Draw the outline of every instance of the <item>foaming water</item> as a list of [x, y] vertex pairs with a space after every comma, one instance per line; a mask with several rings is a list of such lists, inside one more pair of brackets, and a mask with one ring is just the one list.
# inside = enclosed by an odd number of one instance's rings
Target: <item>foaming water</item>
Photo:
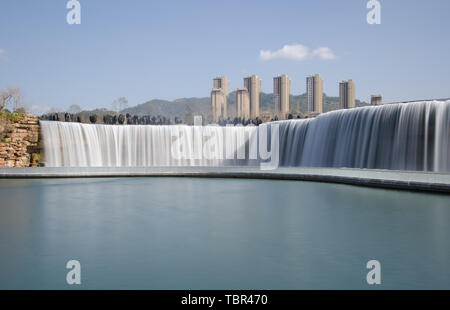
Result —
[[46, 166], [53, 167], [124, 167], [173, 166], [223, 166], [227, 145], [235, 159], [231, 159], [226, 162], [231, 165], [244, 165], [248, 164], [245, 156], [235, 156], [238, 151], [245, 148], [251, 136], [255, 136], [257, 127], [188, 126], [184, 125], [168, 126], [140, 125], [96, 125], [88, 124], [42, 121], [41, 125], [44, 143]]
[[[323, 114], [313, 119], [281, 121], [259, 126], [264, 130], [275, 125], [279, 126], [279, 166], [341, 167], [450, 172], [450, 101], [424, 101], [335, 111]], [[242, 127], [194, 126], [179, 125], [175, 126], [127, 125], [96, 125], [41, 121], [46, 165], [50, 167], [167, 166], [211, 166], [255, 164], [249, 146], [258, 134], [257, 127]], [[182, 144], [186, 155], [180, 158], [174, 152], [174, 136], [178, 137], [178, 143]], [[234, 150], [232, 159], [224, 155], [228, 149]]]
[[388, 105], [347, 110], [340, 110], [323, 114], [314, 119], [285, 122], [281, 122], [280, 132], [281, 160], [282, 165], [287, 166], [338, 167], [430, 171], [450, 171], [450, 101], [443, 102], [432, 101]]

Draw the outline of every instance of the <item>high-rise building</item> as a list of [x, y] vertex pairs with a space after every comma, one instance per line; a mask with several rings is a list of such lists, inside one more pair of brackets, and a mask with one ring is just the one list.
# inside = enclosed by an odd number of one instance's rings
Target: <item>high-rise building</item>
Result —
[[229, 86], [228, 79], [224, 76], [220, 76], [222, 77], [217, 77], [213, 79], [213, 87], [211, 91], [211, 110], [214, 121], [218, 122], [220, 117], [227, 118], [227, 109], [229, 90]]
[[214, 121], [217, 122], [219, 121], [220, 117], [227, 118], [227, 97], [222, 89], [217, 88], [213, 88], [211, 91], [211, 110]]
[[371, 105], [381, 105], [382, 103], [382, 96], [380, 95], [371, 95]]
[[340, 104], [340, 108], [342, 109], [355, 108], [355, 83], [351, 80], [347, 80], [349, 81], [342, 81], [339, 86]]
[[241, 118], [244, 119], [249, 119], [250, 117], [250, 103], [249, 96], [248, 92], [246, 88], [237, 88], [236, 91], [236, 116]]
[[273, 91], [274, 99], [275, 115], [277, 115], [279, 119], [287, 119], [289, 112], [290, 88], [290, 78], [286, 75], [282, 75], [280, 76], [274, 77], [273, 82], [274, 80], [274, 93]]
[[220, 76], [222, 77], [217, 77], [213, 79], [213, 88], [220, 89], [224, 92], [224, 93], [228, 98], [229, 92], [229, 84], [228, 79], [224, 76]]
[[260, 116], [260, 103], [261, 83], [261, 79], [256, 75], [251, 75], [251, 76], [244, 78], [244, 88], [246, 88], [248, 93], [249, 98], [250, 114], [250, 118], [255, 119], [255, 118]]
[[311, 113], [323, 113], [323, 79], [317, 74], [313, 76], [312, 75], [306, 78], [306, 89], [307, 97], [308, 111], [311, 115]]

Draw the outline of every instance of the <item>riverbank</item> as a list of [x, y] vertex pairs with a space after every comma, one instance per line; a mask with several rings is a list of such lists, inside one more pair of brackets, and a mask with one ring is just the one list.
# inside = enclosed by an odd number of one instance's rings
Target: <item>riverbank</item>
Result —
[[261, 170], [257, 167], [140, 167], [68, 168], [50, 168], [39, 167], [37, 168], [17, 168], [11, 169], [0, 168], [0, 178], [17, 178], [21, 179], [40, 178], [107, 178], [130, 177], [184, 177], [262, 179], [323, 182], [382, 188], [419, 191], [450, 193], [450, 174], [443, 173], [365, 169], [330, 168], [281, 167], [273, 170]]

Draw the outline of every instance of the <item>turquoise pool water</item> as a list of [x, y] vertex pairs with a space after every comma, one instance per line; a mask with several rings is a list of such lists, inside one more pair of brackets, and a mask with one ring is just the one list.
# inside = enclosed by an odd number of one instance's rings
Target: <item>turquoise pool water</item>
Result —
[[450, 289], [450, 207], [448, 195], [377, 189], [325, 183], [263, 180], [173, 178], [117, 178], [113, 179], [70, 179], [0, 180], [0, 289], [74, 289], [66, 283], [66, 263], [73, 258], [81, 262], [82, 289], [374, 289], [366, 283], [366, 262], [374, 259], [380, 261], [382, 284], [374, 288], [393, 289]]

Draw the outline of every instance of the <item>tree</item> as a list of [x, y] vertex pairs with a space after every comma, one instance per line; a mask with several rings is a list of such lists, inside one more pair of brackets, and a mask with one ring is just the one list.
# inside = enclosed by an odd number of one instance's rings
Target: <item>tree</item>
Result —
[[68, 110], [69, 113], [75, 114], [81, 112], [82, 110], [80, 106], [76, 104], [74, 104], [70, 106]]
[[91, 115], [90, 114], [89, 119], [92, 124], [95, 124], [97, 121], [97, 115], [95, 114]]
[[112, 109], [117, 112], [117, 111], [121, 111], [127, 108], [128, 106], [128, 101], [125, 97], [121, 97], [113, 101], [112, 105]]
[[11, 87], [6, 90], [1, 90], [0, 88], [0, 110], [5, 108], [9, 108], [14, 111], [18, 109], [19, 108], [23, 107], [23, 101], [20, 88], [17, 88]]

